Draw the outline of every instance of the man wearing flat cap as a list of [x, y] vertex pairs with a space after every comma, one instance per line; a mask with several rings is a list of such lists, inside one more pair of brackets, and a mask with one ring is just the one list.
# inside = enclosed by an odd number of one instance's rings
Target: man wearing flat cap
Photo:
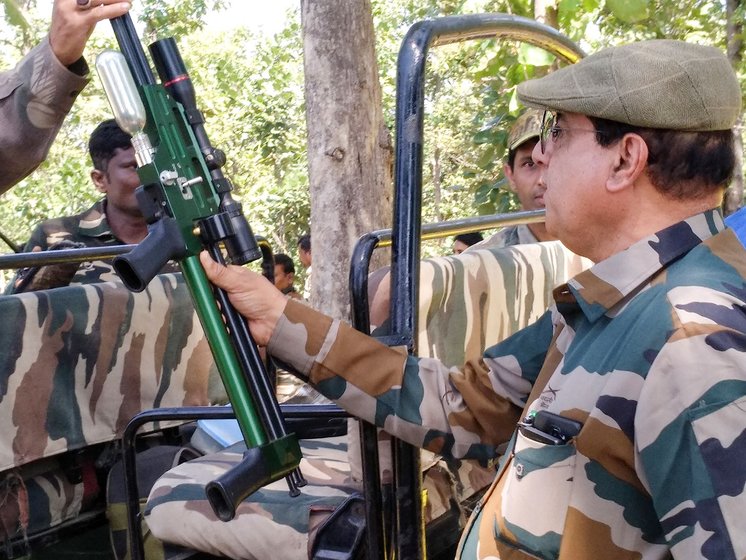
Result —
[[741, 91], [725, 56], [713, 48], [660, 39], [608, 49], [542, 78], [519, 85], [518, 97], [525, 104], [545, 111], [541, 140], [532, 152], [546, 190], [547, 228], [574, 251], [598, 263], [555, 291], [555, 304], [538, 322], [485, 351], [483, 359], [449, 370], [434, 360], [403, 356], [347, 326], [285, 298], [260, 276], [240, 267], [224, 267], [201, 255], [210, 280], [227, 290], [239, 311], [247, 317], [256, 341], [345, 408], [405, 440], [444, 455], [490, 461], [510, 441], [494, 482], [464, 533], [458, 558], [595, 560], [620, 559], [743, 559], [746, 549], [746, 253], [731, 230], [724, 228], [719, 206], [734, 164], [732, 129], [741, 111]]

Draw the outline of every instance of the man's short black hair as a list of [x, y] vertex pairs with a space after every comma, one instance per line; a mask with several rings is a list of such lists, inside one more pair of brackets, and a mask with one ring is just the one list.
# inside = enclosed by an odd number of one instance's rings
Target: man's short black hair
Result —
[[483, 235], [479, 232], [471, 232], [460, 234], [455, 236], [454, 242], [460, 241], [466, 245], [471, 246], [483, 240]]
[[275, 265], [281, 265], [284, 273], [287, 274], [291, 273], [295, 273], [295, 268], [294, 263], [291, 257], [286, 254], [282, 253], [274, 254], [274, 261]]
[[311, 238], [310, 234], [303, 234], [299, 239], [297, 244], [304, 252], [311, 253]]
[[625, 134], [633, 133], [642, 137], [648, 148], [647, 174], [657, 191], [672, 198], [681, 200], [702, 198], [727, 187], [732, 178], [736, 160], [732, 130], [694, 132], [673, 130], [645, 128], [594, 117], [589, 117], [596, 131], [596, 141], [603, 147], [607, 147], [621, 140]]
[[127, 149], [131, 147], [131, 137], [119, 127], [114, 119], [109, 119], [101, 123], [95, 128], [90, 137], [88, 145], [89, 153], [95, 169], [103, 172], [107, 171], [108, 163], [116, 154], [116, 149]]

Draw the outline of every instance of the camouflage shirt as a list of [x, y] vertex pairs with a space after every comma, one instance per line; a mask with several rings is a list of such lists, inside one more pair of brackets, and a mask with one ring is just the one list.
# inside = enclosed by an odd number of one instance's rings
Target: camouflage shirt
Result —
[[470, 247], [475, 249], [488, 248], [498, 248], [511, 246], [521, 244], [538, 242], [538, 240], [531, 231], [529, 227], [525, 225], [512, 226], [506, 227], [490, 237]]
[[[76, 215], [50, 219], [42, 222], [36, 226], [24, 248], [24, 252], [45, 251], [57, 248], [98, 247], [124, 244], [112, 233], [106, 217], [106, 198], [96, 203], [86, 211]], [[110, 261], [97, 260], [79, 265], [75, 263], [26, 268], [19, 271], [15, 279], [9, 284], [8, 293], [46, 289], [72, 284], [83, 284], [115, 280], [117, 278]], [[178, 272], [178, 266], [168, 262], [161, 272]]]
[[122, 245], [121, 241], [112, 233], [106, 218], [106, 198], [98, 201], [87, 210], [77, 215], [49, 219], [37, 224], [23, 250], [27, 252], [35, 249], [45, 251], [64, 241], [81, 244], [88, 247], [99, 247], [109, 245]]
[[289, 301], [270, 343], [270, 353], [307, 375], [320, 391], [347, 409], [411, 443], [441, 454], [482, 459], [495, 458], [497, 446], [509, 439], [539, 373], [548, 380], [540, 396], [527, 405], [530, 411], [545, 409], [583, 423], [580, 435], [564, 445], [544, 445], [516, 433], [506, 467], [485, 496], [462, 540], [460, 558], [559, 558], [563, 560], [701, 558], [718, 559], [746, 557], [746, 358], [746, 253], [731, 230], [725, 230], [719, 211], [711, 210], [669, 227], [592, 267], [555, 291], [555, 305], [533, 325], [485, 351], [483, 358], [449, 370], [435, 360], [405, 356], [305, 306]]
[[0, 73], [0, 192], [4, 191], [34, 170], [45, 157], [65, 117], [71, 108], [76, 97], [88, 81], [84, 76], [89, 70], [83, 59], [73, 65], [73, 71], [63, 66], [56, 58], [46, 37], [41, 43], [29, 52], [13, 70]]

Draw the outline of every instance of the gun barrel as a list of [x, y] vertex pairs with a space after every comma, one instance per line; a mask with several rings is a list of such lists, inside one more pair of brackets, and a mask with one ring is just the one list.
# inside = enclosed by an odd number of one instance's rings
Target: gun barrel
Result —
[[129, 66], [136, 84], [140, 86], [155, 84], [155, 80], [146, 57], [132, 20], [129, 14], [124, 15], [110, 20], [114, 32], [121, 50]]

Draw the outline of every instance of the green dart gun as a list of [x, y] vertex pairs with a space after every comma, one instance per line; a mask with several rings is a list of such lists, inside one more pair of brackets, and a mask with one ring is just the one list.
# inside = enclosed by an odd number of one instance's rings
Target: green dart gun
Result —
[[292, 495], [299, 494], [298, 487], [305, 483], [298, 469], [301, 453], [296, 437], [286, 432], [285, 424], [262, 360], [245, 322], [229, 301], [226, 293], [210, 284], [199, 261], [198, 253], [205, 248], [217, 262], [243, 264], [261, 258], [261, 253], [239, 203], [231, 197], [232, 184], [222, 173], [225, 155], [210, 144], [196, 100], [192, 83], [174, 40], [170, 38], [157, 41], [150, 46], [150, 53], [161, 83], [156, 83], [130, 16], [126, 15], [111, 21], [121, 52], [105, 51], [97, 57], [96, 67], [119, 126], [131, 135], [141, 184], [136, 193], [139, 205], [148, 223], [148, 236], [130, 253], [114, 258], [114, 268], [126, 286], [133, 291], [142, 291], [169, 259], [179, 263], [248, 448], [242, 462], [233, 469], [207, 486], [207, 497], [217, 516], [224, 521], [232, 519], [241, 500], [261, 487], [285, 476]]

